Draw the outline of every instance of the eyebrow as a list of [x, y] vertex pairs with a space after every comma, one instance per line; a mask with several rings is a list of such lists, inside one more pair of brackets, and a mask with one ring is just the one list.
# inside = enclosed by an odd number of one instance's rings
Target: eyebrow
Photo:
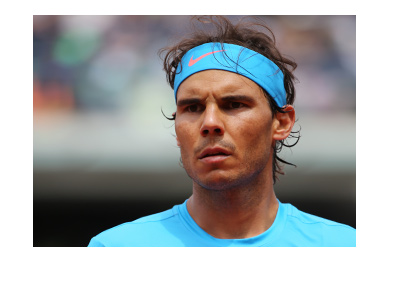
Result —
[[[225, 102], [234, 101], [242, 101], [250, 103], [254, 103], [255, 101], [256, 100], [252, 97], [244, 95], [228, 95], [230, 96], [225, 96], [221, 98], [221, 101]], [[198, 104], [202, 102], [202, 100], [198, 98], [190, 98], [186, 99], [181, 99], [177, 101], [177, 106], [183, 106], [195, 104]]]
[[201, 102], [201, 99], [197, 98], [190, 98], [186, 99], [181, 99], [177, 101], [177, 106], [183, 106], [188, 105], [197, 104]]
[[256, 100], [252, 97], [245, 95], [228, 95], [230, 96], [225, 96], [220, 99], [223, 101], [244, 101], [250, 103], [254, 103], [255, 101]]

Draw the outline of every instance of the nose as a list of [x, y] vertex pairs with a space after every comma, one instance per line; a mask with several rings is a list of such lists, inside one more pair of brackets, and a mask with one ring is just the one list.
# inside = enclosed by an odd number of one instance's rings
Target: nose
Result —
[[202, 136], [210, 136], [215, 135], [219, 136], [223, 135], [225, 131], [224, 126], [222, 119], [222, 115], [219, 110], [217, 106], [213, 105], [209, 105], [211, 106], [207, 106], [203, 114], [203, 121], [200, 130]]

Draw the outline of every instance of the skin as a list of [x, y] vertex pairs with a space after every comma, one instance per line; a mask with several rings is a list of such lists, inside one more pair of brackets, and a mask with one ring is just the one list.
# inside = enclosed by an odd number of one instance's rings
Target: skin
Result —
[[[183, 82], [177, 91], [177, 107], [175, 125], [177, 143], [180, 148], [183, 166], [193, 181], [193, 193], [187, 204], [189, 214], [202, 229], [216, 238], [229, 239], [254, 237], [266, 231], [273, 224], [279, 205], [273, 188], [272, 165], [273, 146], [276, 140], [282, 140], [288, 137], [295, 121], [295, 113], [293, 107], [289, 105], [285, 108], [288, 113], [278, 113], [274, 116], [260, 87], [248, 78], [231, 72], [216, 70], [207, 70], [192, 75]], [[227, 155], [205, 159], [200, 156], [205, 148], [222, 147]]]

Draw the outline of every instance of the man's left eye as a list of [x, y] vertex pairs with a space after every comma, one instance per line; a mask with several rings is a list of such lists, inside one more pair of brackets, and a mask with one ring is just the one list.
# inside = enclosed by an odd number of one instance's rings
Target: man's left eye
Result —
[[243, 106], [243, 104], [239, 102], [231, 102], [229, 105], [230, 108], [235, 109], [239, 108]]

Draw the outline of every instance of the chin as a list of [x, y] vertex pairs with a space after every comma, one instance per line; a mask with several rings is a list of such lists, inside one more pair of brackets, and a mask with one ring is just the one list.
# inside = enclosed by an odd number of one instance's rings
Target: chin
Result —
[[229, 176], [224, 176], [221, 174], [217, 174], [210, 176], [210, 175], [205, 178], [192, 178], [194, 182], [195, 182], [203, 188], [209, 190], [219, 191], [230, 190], [234, 189], [238, 187], [247, 181], [243, 177]]

